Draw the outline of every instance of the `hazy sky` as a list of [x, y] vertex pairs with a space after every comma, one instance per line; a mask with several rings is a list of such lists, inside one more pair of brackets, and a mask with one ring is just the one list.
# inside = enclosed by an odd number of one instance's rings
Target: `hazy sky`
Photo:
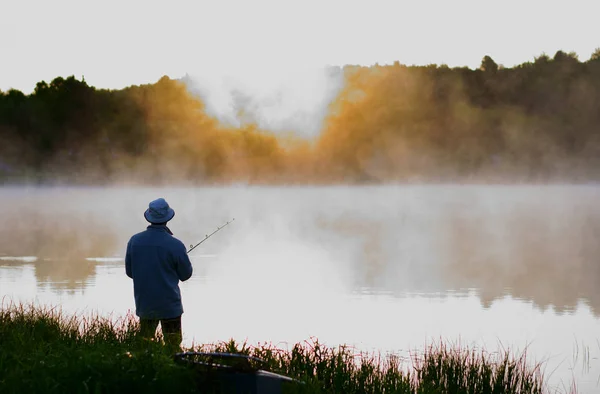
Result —
[[235, 73], [241, 68], [300, 66], [388, 63], [398, 60], [406, 64], [446, 63], [451, 66], [465, 65], [476, 68], [484, 55], [489, 54], [499, 63], [509, 66], [527, 61], [544, 52], [552, 55], [559, 49], [578, 52], [581, 60], [587, 60], [595, 48], [600, 46], [599, 2], [592, 0], [551, 1], [527, 0], [484, 1], [480, 0], [394, 1], [330, 1], [324, 0], [280, 1], [253, 0], [225, 1], [162, 1], [114, 0], [92, 1], [58, 0], [0, 0], [0, 89], [16, 88], [29, 93], [39, 80], [50, 80], [57, 76], [84, 76], [89, 83], [97, 87], [118, 88], [133, 84], [154, 82], [164, 74], [177, 79], [186, 73]]

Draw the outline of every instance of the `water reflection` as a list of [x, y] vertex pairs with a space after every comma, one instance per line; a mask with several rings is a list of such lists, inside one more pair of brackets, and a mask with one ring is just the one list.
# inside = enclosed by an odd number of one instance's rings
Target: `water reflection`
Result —
[[[389, 294], [399, 298], [411, 294], [427, 294], [437, 297], [460, 294], [475, 288], [484, 308], [506, 296], [532, 301], [541, 309], [552, 308], [559, 312], [573, 310], [582, 301], [588, 304], [597, 316], [600, 312], [600, 292], [596, 283], [600, 275], [600, 211], [596, 208], [600, 189], [593, 187], [561, 186], [547, 187], [422, 186], [412, 187], [336, 188], [177, 189], [172, 191], [172, 204], [179, 210], [171, 229], [188, 245], [198, 242], [204, 235], [234, 216], [237, 221], [193, 254], [219, 256], [222, 263], [213, 266], [202, 260], [195, 261], [196, 275], [208, 279], [227, 272], [232, 282], [249, 280], [276, 288], [288, 278], [305, 282], [307, 286], [335, 287], [334, 291]], [[34, 264], [36, 283], [59, 291], [83, 289], [93, 285], [99, 261], [90, 261], [85, 258], [117, 256], [117, 260], [104, 264], [121, 265], [126, 241], [132, 234], [145, 228], [141, 213], [148, 201], [160, 194], [170, 196], [165, 190], [87, 189], [25, 191], [12, 189], [0, 196], [7, 225], [0, 229], [0, 256], [38, 256]], [[0, 265], [25, 263], [0, 259]]]
[[472, 212], [468, 215], [450, 211], [443, 222], [446, 226], [446, 236], [441, 238], [440, 248], [448, 252], [448, 257], [443, 265], [444, 275], [450, 285], [458, 288], [473, 287], [481, 289], [481, 297], [485, 306], [507, 293], [517, 298], [533, 300], [542, 310], [552, 306], [557, 312], [572, 311], [582, 299], [589, 304], [596, 315], [600, 312], [600, 292], [598, 286], [600, 275], [600, 215], [595, 202], [588, 204], [559, 205], [552, 201], [547, 202], [532, 201], [514, 206], [509, 211], [493, 217], [486, 216], [484, 212]]
[[87, 288], [94, 285], [96, 276], [96, 267], [103, 263], [86, 259], [74, 259], [70, 260], [52, 259], [47, 258], [41, 259], [33, 256], [25, 257], [1, 256], [0, 261], [0, 267], [18, 269], [33, 268], [33, 272], [35, 280], [36, 286], [41, 289], [47, 289], [59, 293], [67, 293], [72, 294], [84, 292]]
[[410, 210], [411, 201], [403, 200], [385, 210], [389, 217], [379, 217], [375, 211], [369, 218], [360, 208], [336, 217], [329, 214], [322, 215], [316, 221], [319, 237], [341, 248], [351, 239], [353, 253], [349, 258], [356, 273], [355, 286], [363, 292], [382, 292], [401, 297], [407, 294], [422, 293], [443, 296], [448, 293], [477, 289], [483, 307], [489, 308], [492, 303], [509, 295], [517, 299], [531, 300], [542, 310], [552, 307], [557, 313], [570, 312], [582, 302], [590, 305], [595, 315], [600, 314], [600, 291], [597, 285], [600, 274], [600, 211], [598, 207], [598, 190], [590, 187], [575, 187], [571, 189], [533, 188], [481, 188], [449, 190], [441, 204], [433, 201], [424, 209]]
[[68, 261], [52, 260], [44, 260], [36, 262], [35, 266], [35, 276], [38, 286], [43, 287], [49, 287], [52, 291], [63, 292], [65, 291], [73, 293], [83, 291], [89, 286], [93, 286], [95, 279], [97, 263], [84, 260], [72, 260]]
[[115, 232], [111, 230], [111, 225], [97, 216], [89, 213], [49, 210], [43, 206], [38, 208], [25, 207], [11, 210], [2, 213], [6, 224], [0, 227], [0, 252], [5, 255], [14, 256], [35, 256], [41, 259], [52, 259], [66, 261], [80, 260], [92, 256], [106, 256], [113, 252], [118, 242]]

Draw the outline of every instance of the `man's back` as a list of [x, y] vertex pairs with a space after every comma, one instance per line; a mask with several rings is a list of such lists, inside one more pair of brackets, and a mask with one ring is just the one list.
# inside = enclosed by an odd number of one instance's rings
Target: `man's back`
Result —
[[136, 313], [140, 318], [153, 319], [164, 319], [180, 316], [183, 312], [180, 290], [178, 284], [180, 280], [185, 281], [191, 277], [193, 269], [184, 244], [173, 236], [165, 225], [150, 224], [146, 230], [133, 236], [128, 243], [125, 261], [126, 265], [126, 274], [133, 279], [136, 308]]

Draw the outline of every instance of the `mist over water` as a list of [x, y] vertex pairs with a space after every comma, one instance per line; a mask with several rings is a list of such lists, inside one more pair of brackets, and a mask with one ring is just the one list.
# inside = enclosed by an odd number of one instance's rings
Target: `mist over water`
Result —
[[[314, 336], [331, 345], [349, 343], [371, 350], [407, 350], [421, 347], [427, 340], [444, 339], [485, 345], [490, 350], [500, 343], [517, 351], [527, 348], [538, 358], [552, 357], [549, 366], [559, 368], [554, 380], [570, 380], [574, 342], [595, 352], [600, 313], [598, 252], [600, 187], [594, 186], [532, 186], [391, 185], [366, 187], [272, 187], [150, 188], [3, 188], [0, 197], [0, 213], [7, 224], [0, 231], [0, 297], [60, 305], [68, 311], [123, 314], [134, 309], [131, 280], [125, 276], [123, 258], [128, 237], [147, 227], [142, 215], [150, 200], [164, 196], [177, 213], [168, 227], [187, 245], [195, 244], [225, 222], [236, 219], [191, 253], [195, 276], [183, 285], [185, 342], [211, 342], [233, 338], [255, 342], [294, 343]], [[594, 388], [600, 367], [593, 358], [587, 372], [576, 372], [581, 386]]]
[[147, 226], [142, 214], [149, 201], [160, 196], [167, 198], [177, 213], [169, 228], [187, 245], [193, 245], [221, 225], [235, 217], [234, 222], [191, 253], [218, 257], [223, 263], [213, 269], [233, 277], [238, 273], [264, 272], [272, 285], [291, 277], [299, 283], [306, 272], [306, 282], [329, 278], [320, 287], [339, 286], [346, 291], [365, 289], [390, 292], [399, 296], [407, 292], [443, 292], [448, 290], [479, 289], [488, 302], [507, 293], [533, 300], [542, 307], [573, 308], [580, 301], [589, 302], [594, 309], [600, 308], [600, 300], [595, 279], [600, 276], [598, 264], [600, 227], [599, 188], [591, 186], [400, 186], [295, 188], [271, 187], [182, 188], [157, 189], [143, 188], [2, 188], [2, 215], [7, 225], [0, 229], [0, 256], [4, 264], [34, 263], [39, 270], [53, 264], [55, 274], [64, 271], [76, 275], [81, 260], [92, 264], [119, 261], [129, 237]]

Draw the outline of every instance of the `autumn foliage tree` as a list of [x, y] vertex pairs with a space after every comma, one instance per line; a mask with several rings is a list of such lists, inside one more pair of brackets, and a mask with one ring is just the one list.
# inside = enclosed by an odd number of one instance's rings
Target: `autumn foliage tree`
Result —
[[497, 181], [598, 180], [600, 152], [600, 48], [583, 63], [576, 54], [559, 51], [552, 57], [542, 54], [532, 61], [510, 68], [499, 65], [488, 55], [484, 56], [478, 69], [451, 68], [444, 65], [406, 66], [396, 62], [392, 65], [364, 67], [350, 65], [332, 70], [343, 74], [345, 85], [331, 105], [320, 135], [312, 140], [280, 135], [260, 128], [251, 122], [238, 127], [222, 125], [207, 113], [201, 99], [190, 92], [184, 82], [164, 77], [155, 83], [116, 90], [97, 89], [74, 77], [56, 78], [49, 83], [41, 80], [29, 96], [15, 89], [0, 93], [0, 175], [6, 181], [90, 183], [123, 182], [154, 184], [166, 182], [204, 184], [236, 182], [265, 183], [309, 183], [483, 180]]

